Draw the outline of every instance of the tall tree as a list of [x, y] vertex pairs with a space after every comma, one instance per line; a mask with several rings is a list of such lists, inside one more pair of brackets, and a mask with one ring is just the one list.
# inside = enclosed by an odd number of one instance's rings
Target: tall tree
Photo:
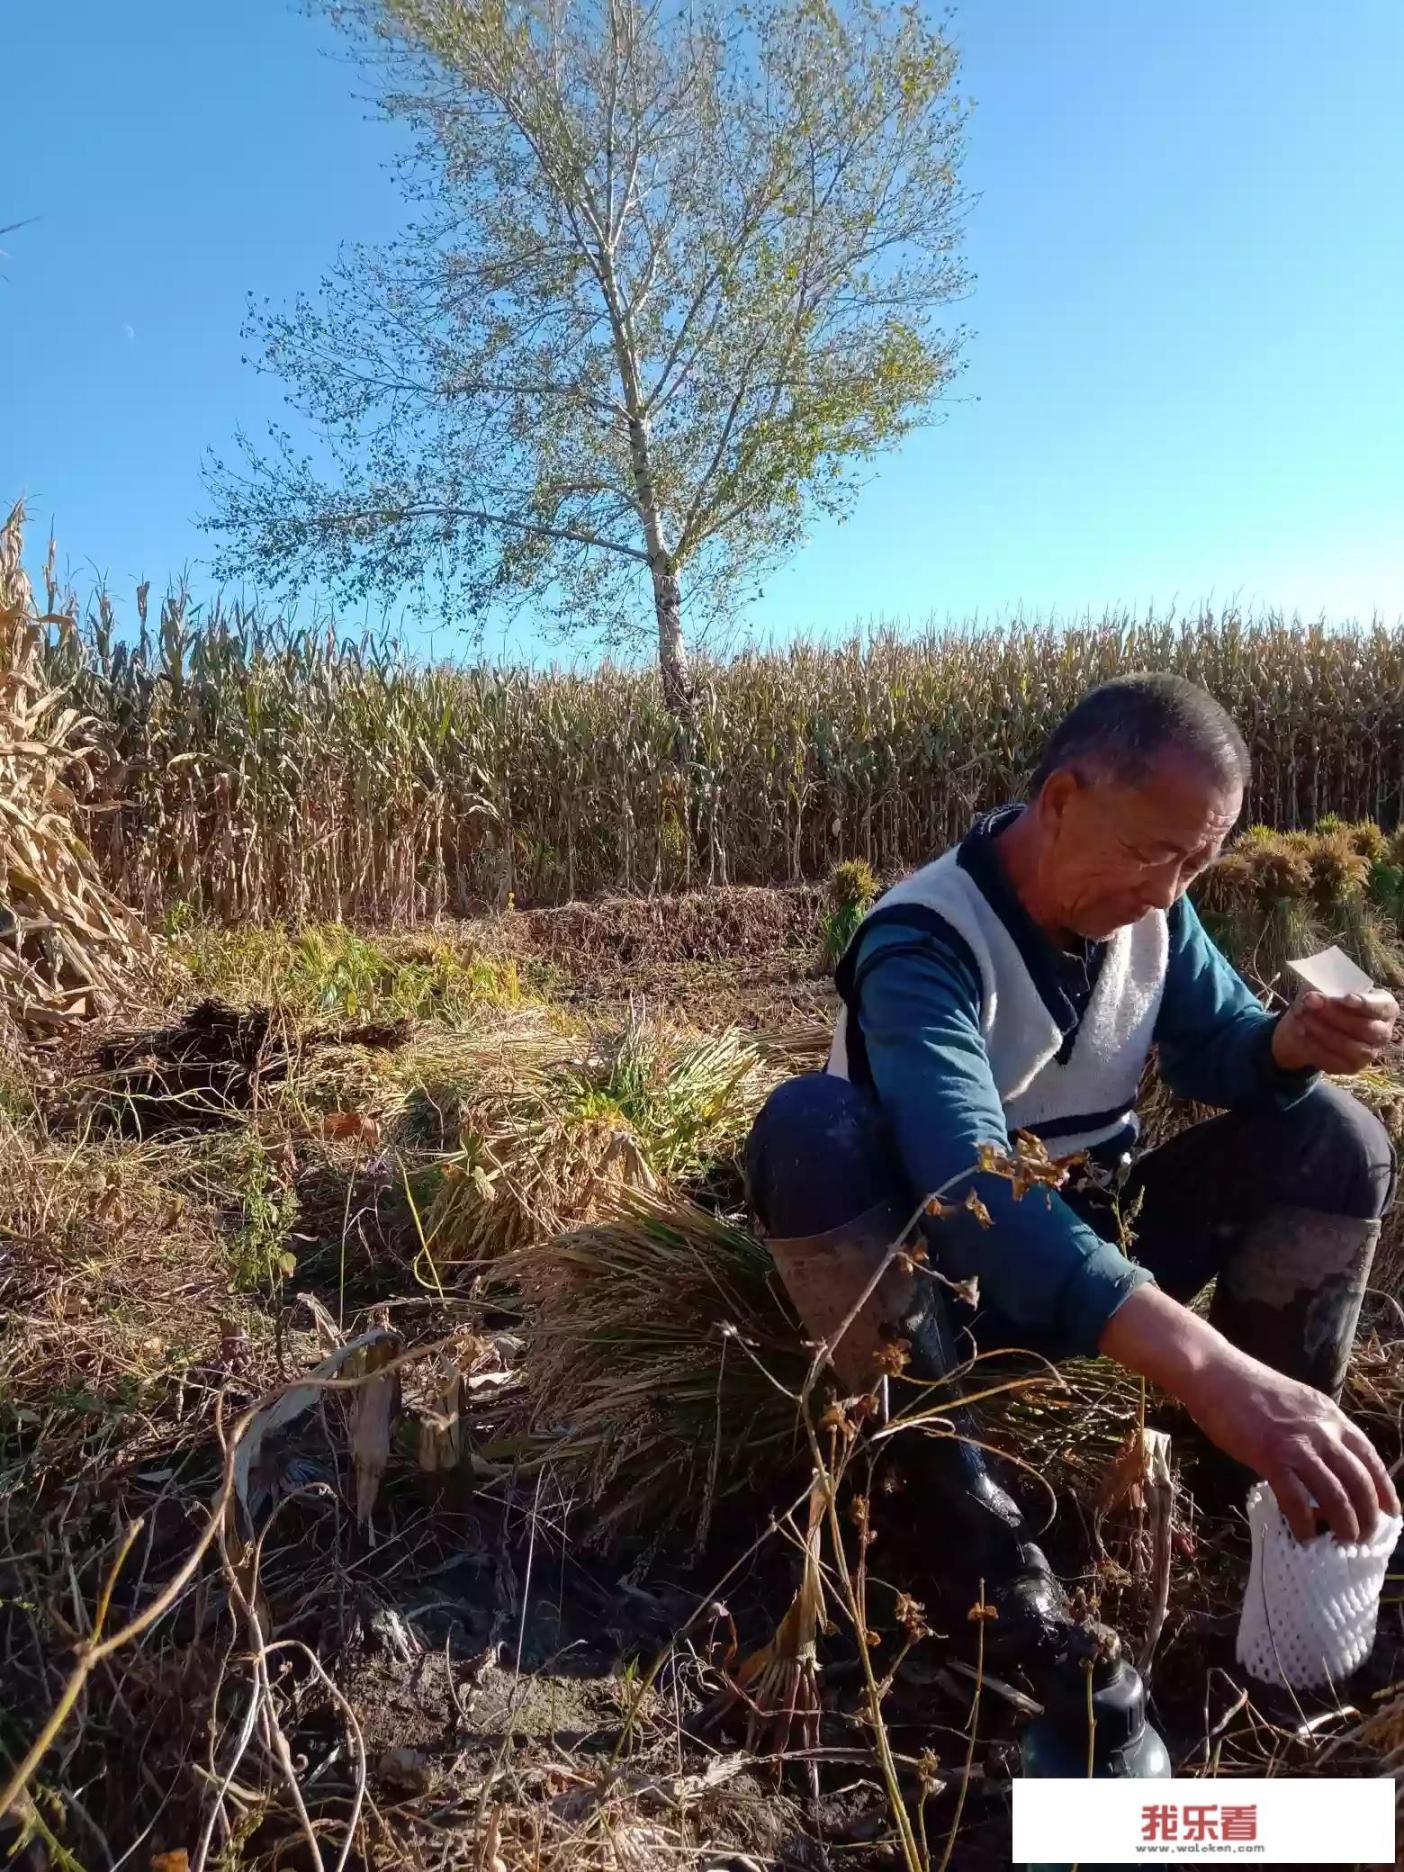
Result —
[[650, 592], [665, 698], [678, 716], [691, 707], [683, 591], [691, 624], [725, 612], [799, 542], [814, 511], [843, 515], [854, 496], [853, 470], [923, 421], [957, 368], [961, 334], [940, 329], [936, 312], [966, 287], [958, 256], [963, 105], [953, 92], [957, 56], [919, 8], [856, 0], [759, 0], [731, 7], [658, 0], [352, 0], [329, 8], [379, 74], [383, 109], [414, 131], [402, 176], [416, 215], [387, 249], [346, 248], [316, 297], [253, 315], [251, 337], [319, 441], [314, 458], [284, 430], [209, 471], [223, 570], [390, 596], [417, 580], [456, 590], [474, 612], [523, 601], [616, 644], [637, 636]]

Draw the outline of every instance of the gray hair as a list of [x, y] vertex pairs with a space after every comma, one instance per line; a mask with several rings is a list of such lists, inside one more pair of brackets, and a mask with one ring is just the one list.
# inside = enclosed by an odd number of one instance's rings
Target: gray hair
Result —
[[1250, 773], [1247, 747], [1232, 717], [1206, 690], [1175, 674], [1157, 672], [1120, 676], [1095, 687], [1066, 715], [1050, 736], [1033, 777], [1032, 792], [1035, 796], [1054, 772], [1092, 765], [1105, 776], [1134, 787], [1143, 783], [1160, 755], [1172, 750], [1186, 756], [1218, 783], [1246, 785]]

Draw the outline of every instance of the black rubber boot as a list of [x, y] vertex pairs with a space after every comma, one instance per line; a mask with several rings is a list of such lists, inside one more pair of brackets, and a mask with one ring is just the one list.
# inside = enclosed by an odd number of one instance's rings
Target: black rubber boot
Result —
[[[951, 1376], [959, 1364], [945, 1294], [936, 1280], [887, 1257], [908, 1219], [901, 1205], [888, 1201], [820, 1237], [769, 1239], [769, 1252], [813, 1342], [832, 1345], [831, 1368], [849, 1396], [880, 1390], [896, 1342], [907, 1348], [901, 1374], [887, 1379], [890, 1416], [952, 1399]], [[1067, 1599], [1017, 1505], [991, 1474], [968, 1408], [957, 1403], [941, 1415], [954, 1434], [912, 1430], [891, 1439], [894, 1465], [910, 1490], [915, 1511], [931, 1524], [933, 1543], [946, 1561], [949, 1585], [974, 1603], [983, 1579], [986, 1600], [997, 1612], [985, 1631], [988, 1652], [1006, 1662], [1034, 1664], [1058, 1655], [1075, 1623]], [[885, 1262], [886, 1271], [861, 1306], [860, 1302]]]
[[941, 1405], [941, 1420], [951, 1428], [935, 1433], [916, 1429], [896, 1439], [895, 1459], [904, 1467], [918, 1513], [930, 1509], [957, 1532], [961, 1579], [969, 1581], [972, 1604], [980, 1583], [997, 1616], [986, 1625], [985, 1650], [994, 1659], [1031, 1668], [1051, 1663], [1065, 1651], [1076, 1624], [1069, 1602], [1044, 1553], [1031, 1534], [1023, 1512], [993, 1474], [987, 1454], [977, 1446], [978, 1430], [968, 1405], [944, 1402], [952, 1395], [949, 1375], [959, 1364], [946, 1295], [930, 1278], [919, 1280], [901, 1330], [910, 1350], [903, 1377], [889, 1382], [893, 1416], [907, 1415]]
[[[1378, 1220], [1339, 1215], [1297, 1207], [1278, 1206], [1268, 1209], [1247, 1229], [1219, 1275], [1210, 1309], [1210, 1322], [1241, 1350], [1283, 1374], [1308, 1384], [1339, 1403], [1381, 1224]], [[1193, 1464], [1189, 1485], [1200, 1507], [1213, 1515], [1240, 1512], [1257, 1477], [1250, 1469], [1211, 1445], [1204, 1447]]]
[[1227, 1260], [1217, 1282], [1209, 1321], [1239, 1348], [1277, 1370], [1310, 1385], [1339, 1402], [1381, 1224], [1377, 1219], [1338, 1215], [1297, 1207], [1272, 1207], [1253, 1223]]

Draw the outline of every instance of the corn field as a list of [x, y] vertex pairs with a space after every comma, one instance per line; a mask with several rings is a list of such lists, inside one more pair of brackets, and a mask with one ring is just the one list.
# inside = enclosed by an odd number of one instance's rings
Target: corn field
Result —
[[38, 614], [22, 561], [22, 508], [16, 506], [0, 527], [0, 1030], [7, 1041], [15, 1029], [32, 1039], [49, 1037], [120, 999], [131, 967], [148, 953], [147, 935], [131, 912], [106, 891], [68, 816], [75, 797], [64, 779], [81, 786], [90, 750], [83, 739], [86, 726], [63, 693], [47, 684], [43, 665], [51, 626], [63, 627], [63, 620]]
[[1284, 829], [1311, 824], [1327, 811], [1395, 826], [1404, 796], [1404, 629], [1340, 628], [1234, 613], [1136, 621], [1119, 615], [1059, 631], [1028, 624], [792, 646], [699, 665], [697, 730], [682, 761], [654, 673], [610, 666], [588, 673], [418, 663], [385, 641], [340, 639], [326, 624], [303, 630], [238, 606], [200, 613], [177, 594], [148, 618], [144, 587], [134, 628], [123, 631], [106, 595], [49, 641], [47, 677], [92, 725], [80, 814], [108, 886], [154, 921], [174, 911], [210, 918], [404, 922], [504, 905], [548, 904], [609, 892], [677, 890], [709, 883], [776, 884], [825, 876], [839, 860], [862, 858], [882, 875], [914, 864], [952, 841], [978, 809], [1016, 796], [1049, 728], [1090, 684], [1127, 668], [1174, 668], [1206, 684], [1235, 714], [1252, 748], [1255, 778], [1246, 816]]

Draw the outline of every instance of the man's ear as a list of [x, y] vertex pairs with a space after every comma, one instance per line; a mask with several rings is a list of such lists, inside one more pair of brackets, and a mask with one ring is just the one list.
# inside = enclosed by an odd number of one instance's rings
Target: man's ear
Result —
[[1038, 815], [1054, 827], [1060, 825], [1069, 807], [1081, 790], [1081, 783], [1073, 772], [1060, 768], [1048, 777], [1034, 803]]

